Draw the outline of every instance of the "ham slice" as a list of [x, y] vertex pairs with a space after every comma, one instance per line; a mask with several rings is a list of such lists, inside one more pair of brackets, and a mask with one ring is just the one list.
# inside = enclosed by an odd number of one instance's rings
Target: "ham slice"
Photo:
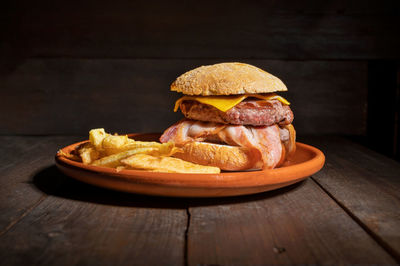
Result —
[[258, 141], [259, 145], [258, 147], [262, 155], [263, 160], [265, 167], [269, 168], [273, 168], [279, 165], [284, 160], [280, 160], [284, 157], [283, 150], [281, 140], [279, 127], [276, 124], [271, 126], [262, 127], [256, 128], [252, 128], [250, 129], [255, 137]]
[[277, 125], [257, 127], [238, 125], [227, 125], [209, 122], [202, 122], [193, 120], [183, 119], [166, 130], [163, 134], [160, 139], [161, 142], [173, 141], [177, 146], [182, 146], [186, 143], [192, 141], [217, 141], [225, 143], [232, 146], [238, 146], [247, 148], [252, 152], [257, 153], [263, 162], [263, 168], [274, 168], [284, 161], [282, 159], [286, 153], [281, 141], [281, 137], [286, 138], [285, 134], [281, 134], [281, 130]]
[[182, 119], [167, 129], [160, 138], [160, 142], [164, 143], [169, 141], [173, 141], [177, 146], [185, 145], [184, 144], [191, 141], [202, 141], [206, 140], [210, 136], [217, 135], [219, 131], [223, 129], [225, 125], [215, 123], [207, 122], [203, 122], [185, 119]]

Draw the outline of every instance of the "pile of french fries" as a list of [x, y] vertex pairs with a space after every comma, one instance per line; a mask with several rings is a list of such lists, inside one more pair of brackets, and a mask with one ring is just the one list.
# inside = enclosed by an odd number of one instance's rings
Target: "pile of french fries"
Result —
[[164, 143], [141, 141], [136, 141], [130, 138], [126, 135], [114, 135], [106, 133], [102, 127], [98, 129], [93, 129], [89, 131], [89, 141], [79, 146], [70, 154], [65, 154], [59, 151], [58, 155], [67, 157], [73, 160], [80, 161], [84, 164], [98, 166], [115, 168], [119, 171], [125, 169], [132, 169], [145, 170], [155, 172], [182, 173], [220, 173], [220, 169], [216, 167], [206, 166], [191, 163], [171, 156], [178, 152], [183, 152], [180, 148], [176, 147], [173, 142]]

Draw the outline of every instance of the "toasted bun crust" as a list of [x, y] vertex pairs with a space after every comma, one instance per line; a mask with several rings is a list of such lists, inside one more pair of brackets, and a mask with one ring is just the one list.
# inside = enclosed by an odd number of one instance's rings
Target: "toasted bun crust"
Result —
[[217, 95], [246, 94], [261, 93], [269, 93], [279, 91], [287, 91], [285, 84], [278, 78], [254, 66], [247, 64], [234, 62], [232, 63], [223, 63], [198, 67], [185, 73], [177, 78], [171, 85], [171, 91], [181, 92], [187, 95], [204, 95], [202, 96]]
[[[252, 151], [242, 147], [217, 144], [205, 142], [201, 142], [193, 141], [194, 142], [189, 142], [179, 148], [183, 148], [183, 153], [175, 153], [173, 156], [187, 161], [203, 165], [219, 167], [221, 170], [234, 171], [263, 169], [263, 162], [260, 153]], [[282, 165], [286, 160], [291, 158], [295, 154], [296, 148], [296, 133], [292, 124], [284, 126], [289, 132], [289, 139], [281, 143], [282, 147], [282, 152], [280, 160], [276, 166]]]
[[204, 142], [190, 142], [181, 147], [184, 152], [174, 154], [175, 157], [198, 164], [218, 167], [223, 170], [234, 171], [253, 169], [258, 169], [262, 168], [262, 161], [258, 153], [252, 153], [242, 147], [223, 145]]

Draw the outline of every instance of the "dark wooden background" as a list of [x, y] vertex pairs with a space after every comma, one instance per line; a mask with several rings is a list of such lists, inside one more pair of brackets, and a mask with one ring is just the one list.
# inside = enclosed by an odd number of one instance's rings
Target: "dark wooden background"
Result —
[[182, 116], [172, 112], [173, 102], [180, 96], [169, 91], [169, 84], [180, 74], [199, 65], [228, 61], [240, 61], [256, 65], [281, 78], [290, 90], [283, 95], [291, 102], [295, 115], [295, 124], [299, 137], [311, 134], [336, 134], [363, 137], [368, 145], [388, 155], [400, 158], [399, 117], [400, 1], [365, 0], [349, 1], [232, 1], [228, 4], [224, 1], [15, 1], [2, 4], [1, 12], [0, 67], [0, 135], [86, 135], [90, 128], [103, 127], [112, 132], [140, 132], [161, 131]]

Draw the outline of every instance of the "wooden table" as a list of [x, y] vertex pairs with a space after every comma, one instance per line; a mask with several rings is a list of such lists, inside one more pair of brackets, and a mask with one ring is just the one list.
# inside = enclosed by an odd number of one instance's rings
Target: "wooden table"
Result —
[[331, 137], [316, 137], [299, 140], [320, 147], [326, 155], [327, 160], [323, 170], [303, 182], [275, 191], [240, 197], [209, 199], [196, 199], [152, 197], [116, 192], [87, 185], [69, 178], [60, 173], [54, 165], [54, 155], [58, 148], [82, 139], [77, 137], [51, 136], [32, 137], [22, 136], [1, 136], [0, 141], [0, 167], [1, 171], [0, 188], [0, 265], [7, 265], [228, 265], [295, 264], [309, 263], [328, 264], [393, 264], [400, 263], [400, 164], [346, 139]]

